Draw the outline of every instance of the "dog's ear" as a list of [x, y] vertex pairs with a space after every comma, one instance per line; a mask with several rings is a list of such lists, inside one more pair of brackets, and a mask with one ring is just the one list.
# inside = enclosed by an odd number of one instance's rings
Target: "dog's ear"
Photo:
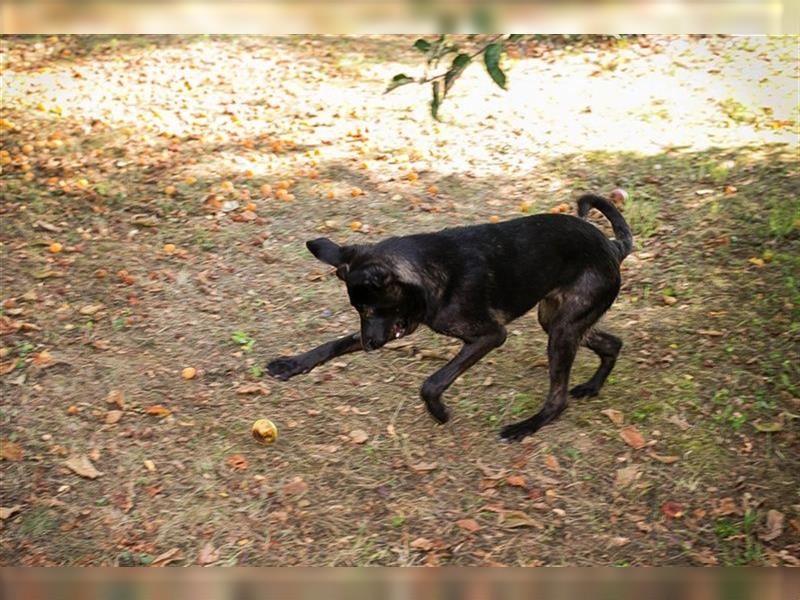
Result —
[[346, 279], [349, 269], [349, 265], [348, 261], [352, 254], [344, 252], [348, 247], [341, 247], [327, 238], [319, 238], [307, 242], [306, 245], [310, 252], [319, 260], [336, 268], [336, 274], [338, 278], [344, 281]]
[[342, 248], [338, 245], [327, 238], [317, 238], [306, 243], [308, 250], [319, 260], [327, 264], [338, 268], [343, 263]]

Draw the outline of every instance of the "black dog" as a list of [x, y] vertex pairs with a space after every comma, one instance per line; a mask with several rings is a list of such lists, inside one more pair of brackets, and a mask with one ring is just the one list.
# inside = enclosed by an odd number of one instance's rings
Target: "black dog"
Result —
[[627, 223], [612, 202], [595, 195], [583, 195], [578, 201], [578, 215], [584, 219], [591, 208], [597, 208], [611, 223], [616, 239], [610, 240], [587, 221], [564, 214], [541, 214], [499, 223], [448, 229], [439, 232], [390, 238], [374, 245], [339, 246], [325, 237], [307, 242], [307, 247], [316, 258], [336, 268], [336, 275], [346, 283], [351, 304], [360, 314], [361, 330], [296, 356], [277, 358], [267, 365], [268, 374], [283, 381], [306, 372], [338, 356], [363, 349], [367, 352], [381, 347], [391, 340], [410, 334], [422, 323], [439, 333], [461, 339], [465, 344], [455, 357], [426, 381], [420, 391], [429, 413], [441, 424], [450, 418], [440, 395], [463, 373], [506, 339], [505, 325], [539, 304], [538, 320], [548, 335], [550, 387], [544, 407], [534, 416], [503, 428], [500, 435], [503, 440], [520, 440], [553, 420], [566, 408], [569, 375], [578, 346], [583, 343], [600, 357], [601, 364], [591, 379], [569, 391], [573, 397], [595, 396], [611, 371], [622, 346], [621, 339], [592, 327], [612, 304], [620, 289], [620, 263], [631, 251], [633, 239]]

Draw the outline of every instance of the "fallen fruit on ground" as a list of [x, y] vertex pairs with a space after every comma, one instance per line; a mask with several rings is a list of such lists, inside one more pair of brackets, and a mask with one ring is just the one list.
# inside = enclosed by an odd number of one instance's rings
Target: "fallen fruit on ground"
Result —
[[268, 445], [273, 443], [277, 440], [278, 434], [277, 428], [273, 422], [268, 419], [259, 419], [252, 424], [251, 433], [254, 439], [259, 443], [263, 445]]
[[182, 370], [181, 375], [183, 379], [188, 380], [195, 378], [197, 373], [196, 369], [193, 367], [187, 367]]

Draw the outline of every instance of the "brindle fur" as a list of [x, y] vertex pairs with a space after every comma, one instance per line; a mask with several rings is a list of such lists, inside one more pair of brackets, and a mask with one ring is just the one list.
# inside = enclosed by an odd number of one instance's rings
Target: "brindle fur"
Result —
[[[600, 356], [600, 366], [590, 379], [568, 391], [575, 398], [597, 395], [612, 369], [622, 346], [621, 339], [593, 327], [610, 307], [620, 290], [620, 263], [632, 248], [633, 239], [628, 225], [612, 202], [595, 195], [583, 195], [578, 201], [578, 217], [560, 214], [540, 214], [499, 223], [447, 229], [437, 232], [390, 238], [373, 245], [340, 246], [325, 237], [307, 242], [308, 249], [320, 260], [336, 268], [337, 277], [345, 281], [351, 304], [359, 311], [361, 330], [296, 356], [276, 358], [267, 365], [268, 374], [283, 381], [346, 353], [378, 349], [396, 337], [409, 335], [422, 323], [438, 333], [460, 339], [465, 343], [456, 356], [423, 383], [420, 394], [430, 414], [441, 424], [449, 420], [449, 411], [440, 398], [457, 377], [506, 340], [505, 325], [539, 305], [538, 320], [547, 333], [550, 387], [542, 409], [530, 418], [505, 426], [500, 433], [502, 440], [520, 440], [555, 419], [567, 406], [569, 374], [579, 345], [584, 345]], [[596, 208], [611, 222], [616, 238], [610, 240], [584, 219], [591, 208]]]

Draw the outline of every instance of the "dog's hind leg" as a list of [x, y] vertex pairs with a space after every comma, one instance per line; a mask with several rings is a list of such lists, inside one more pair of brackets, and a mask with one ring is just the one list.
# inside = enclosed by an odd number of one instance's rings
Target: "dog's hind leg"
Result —
[[556, 418], [567, 406], [569, 377], [576, 353], [584, 335], [611, 305], [616, 294], [616, 290], [607, 284], [607, 280], [600, 278], [595, 273], [587, 273], [570, 288], [551, 294], [540, 303], [539, 320], [543, 327], [548, 333], [548, 351], [550, 386], [545, 403], [537, 414], [525, 420], [503, 427], [499, 436], [505, 441], [518, 441], [531, 434]]
[[570, 391], [570, 396], [575, 398], [590, 397], [597, 395], [614, 366], [623, 344], [621, 339], [611, 334], [597, 330], [592, 330], [585, 336], [583, 344], [594, 352], [600, 357], [601, 363], [594, 375], [587, 381], [574, 387]]
[[483, 335], [467, 341], [457, 355], [425, 381], [420, 391], [421, 396], [428, 411], [435, 420], [441, 424], [446, 423], [449, 419], [449, 413], [447, 408], [441, 400], [441, 396], [448, 387], [462, 374], [492, 350], [502, 345], [506, 338], [506, 331], [500, 324], [496, 328]]
[[296, 375], [309, 372], [315, 367], [341, 355], [362, 350], [362, 346], [360, 333], [354, 333], [326, 343], [307, 352], [291, 357], [280, 357], [273, 360], [266, 367], [268, 374], [277, 379], [285, 381]]

